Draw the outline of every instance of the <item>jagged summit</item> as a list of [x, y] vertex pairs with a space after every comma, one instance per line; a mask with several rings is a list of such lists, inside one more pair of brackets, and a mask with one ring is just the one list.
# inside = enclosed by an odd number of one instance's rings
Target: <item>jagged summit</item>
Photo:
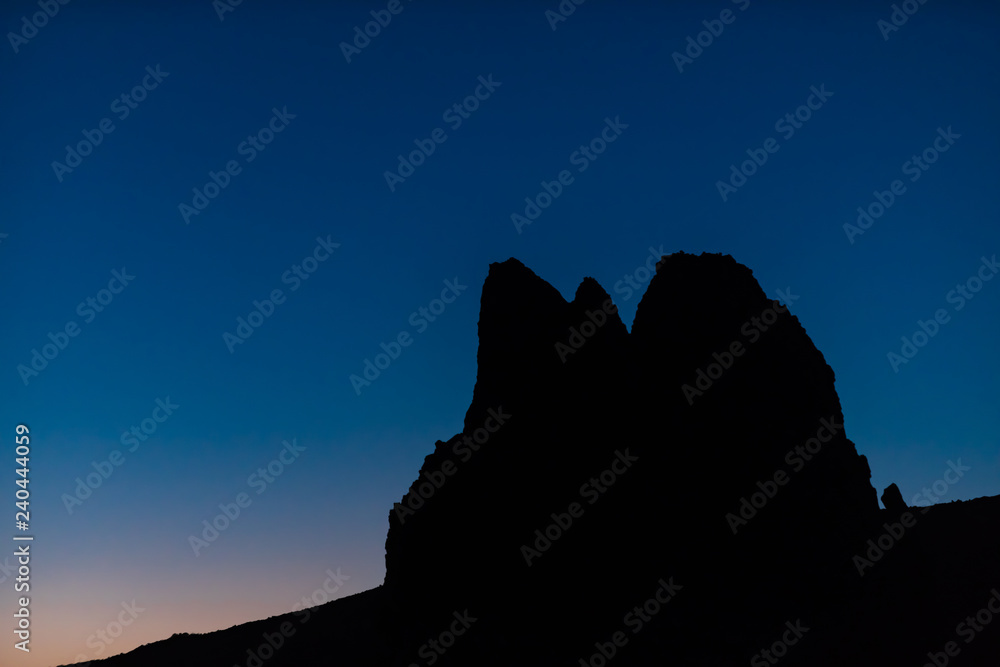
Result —
[[[462, 432], [436, 444], [409, 488], [389, 512], [384, 585], [323, 607], [266, 666], [338, 665], [395, 667], [417, 665], [542, 666], [611, 663], [615, 666], [765, 664], [759, 653], [794, 630], [797, 642], [780, 661], [785, 666], [921, 664], [953, 638], [956, 621], [984, 606], [997, 579], [1000, 552], [1000, 497], [927, 509], [907, 508], [897, 488], [886, 490], [887, 510], [880, 510], [867, 460], [847, 436], [833, 372], [794, 314], [764, 293], [749, 269], [727, 255], [677, 253], [661, 257], [628, 333], [605, 289], [591, 277], [583, 278], [571, 302], [515, 258], [492, 264], [482, 289], [477, 378]], [[293, 618], [279, 617], [218, 633], [169, 640], [155, 653], [145, 648], [106, 662], [110, 667], [245, 664], [248, 644]], [[990, 630], [962, 649], [964, 664], [981, 664], [1000, 653], [1000, 633]]]

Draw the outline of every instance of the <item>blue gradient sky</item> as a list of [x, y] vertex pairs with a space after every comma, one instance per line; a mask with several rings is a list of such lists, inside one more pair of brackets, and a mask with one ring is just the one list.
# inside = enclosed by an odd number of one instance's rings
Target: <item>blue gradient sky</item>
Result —
[[[220, 20], [210, 1], [162, 2], [69, 3], [15, 53], [8, 38], [0, 49], [3, 88], [0, 274], [5, 302], [0, 353], [3, 438], [10, 453], [16, 422], [31, 426], [34, 651], [25, 657], [3, 642], [0, 663], [36, 666], [116, 653], [179, 632], [203, 632], [287, 611], [337, 569], [350, 578], [336, 595], [356, 593], [381, 583], [387, 515], [435, 444], [459, 431], [475, 382], [479, 294], [490, 263], [516, 256], [570, 299], [583, 276], [592, 275], [614, 296], [629, 327], [640, 297], [614, 288], [655, 250], [728, 253], [751, 268], [769, 296], [786, 289], [800, 297], [791, 307], [836, 373], [848, 435], [869, 458], [878, 491], [895, 481], [908, 501], [959, 459], [972, 469], [942, 497], [947, 501], [1000, 493], [997, 330], [1000, 280], [987, 283], [959, 312], [946, 296], [1000, 250], [998, 224], [998, 9], [979, 3], [927, 3], [886, 41], [875, 23], [890, 16], [889, 3], [785, 3], [583, 4], [553, 31], [545, 15], [557, 2], [484, 7], [410, 2], [349, 64], [338, 46], [386, 3], [242, 3]], [[243, 491], [253, 504], [197, 557], [187, 538]], [[288, 299], [232, 354], [221, 337], [276, 288]], [[897, 374], [886, 357], [940, 307], [952, 318]], [[853, 245], [842, 227], [897, 178], [907, 190]], [[348, 378], [404, 330], [414, 341], [371, 385], [356, 394]], [[448, 136], [410, 177], [390, 191], [383, 173], [440, 126]], [[188, 225], [177, 209], [231, 159], [243, 169]], [[781, 148], [724, 202], [715, 184], [772, 136]], [[566, 168], [575, 179], [531, 225], [516, 231], [510, 217]], [[116, 128], [60, 183], [51, 166], [105, 118]], [[736, 18], [680, 73], [671, 56], [728, 7]], [[125, 462], [70, 515], [62, 498], [117, 449]], [[933, 143], [939, 126], [962, 136], [915, 183], [901, 172], [904, 163]], [[26, 385], [17, 369], [72, 320], [81, 331]], [[246, 482], [292, 439], [306, 449], [259, 495]], [[179, 407], [132, 453], [119, 439], [167, 397]], [[89, 639], [133, 599], [146, 610], [100, 655]], [[833, 95], [787, 140], [774, 126], [822, 84]], [[313, 252], [319, 236], [341, 245], [294, 292], [281, 276]], [[136, 277], [89, 323], [76, 309], [123, 268]], [[442, 116], [490, 75], [501, 85], [455, 130]], [[268, 124], [276, 107], [296, 116], [250, 163], [237, 147]], [[608, 117], [628, 126], [582, 173], [570, 155], [599, 135]], [[468, 288], [420, 333], [409, 319], [455, 279]], [[122, 120], [110, 106], [158, 65], [168, 75]], [[5, 2], [0, 27], [15, 32], [37, 3]], [[15, 607], [11, 579], [0, 570], [3, 613]]]

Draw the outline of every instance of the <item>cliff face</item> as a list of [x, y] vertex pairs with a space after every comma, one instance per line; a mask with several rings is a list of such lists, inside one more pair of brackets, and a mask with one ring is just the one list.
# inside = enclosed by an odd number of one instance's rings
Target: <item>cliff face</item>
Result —
[[1000, 600], [1000, 496], [925, 508], [907, 508], [895, 484], [885, 491], [886, 509], [879, 510], [867, 463], [846, 435], [832, 372], [793, 314], [765, 296], [748, 269], [727, 256], [677, 254], [662, 258], [628, 333], [603, 287], [585, 278], [571, 302], [515, 259], [492, 265], [482, 293], [478, 378], [462, 433], [436, 445], [409, 491], [390, 512], [384, 586], [324, 605], [203, 635], [180, 635], [98, 663], [112, 667], [156, 667], [160, 665], [290, 667], [336, 664], [357, 667], [509, 667], [767, 664], [821, 666], [945, 665], [958, 654], [963, 665], [995, 665], [1000, 654], [1000, 629], [990, 625]]
[[[700, 588], [701, 604], [677, 602], [687, 617], [665, 633], [679, 638], [702, 623], [720, 622], [720, 611], [704, 605], [705, 595], [724, 595], [726, 590], [765, 595], [746, 609], [774, 606], [776, 613], [810, 587], [835, 595], [842, 582], [850, 586], [850, 548], [880, 511], [867, 463], [846, 436], [832, 372], [793, 314], [766, 297], [749, 270], [727, 256], [678, 254], [664, 257], [639, 306], [631, 335], [627, 332], [606, 292], [593, 279], [584, 279], [571, 303], [515, 259], [492, 265], [481, 296], [479, 374], [463, 433], [438, 444], [402, 503], [390, 513], [385, 589], [402, 609], [419, 600], [429, 617], [444, 615], [448, 607], [475, 606], [498, 618], [515, 613], [523, 624], [546, 621], [529, 610], [563, 608], [559, 631], [580, 641], [621, 620], [621, 612], [662, 577]], [[474, 452], [464, 443], [495, 422], [490, 416], [500, 410], [508, 417]], [[445, 467], [452, 471], [437, 488], [430, 479]], [[418, 509], [408, 512], [416, 496], [427, 497]], [[731, 605], [725, 617], [744, 606], [746, 598]], [[427, 629], [416, 623], [414, 639]]]

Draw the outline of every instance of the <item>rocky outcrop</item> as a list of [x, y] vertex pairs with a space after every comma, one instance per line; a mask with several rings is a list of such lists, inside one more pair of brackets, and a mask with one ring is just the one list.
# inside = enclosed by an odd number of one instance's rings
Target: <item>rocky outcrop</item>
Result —
[[[480, 324], [479, 373], [463, 433], [437, 446], [420, 473], [423, 480], [451, 461], [455, 471], [413, 515], [390, 514], [385, 588], [401, 610], [419, 598], [429, 618], [445, 616], [450, 605], [488, 608], [505, 625], [513, 616], [552, 626], [553, 618], [526, 616], [524, 609], [564, 609], [557, 623], [563, 635], [584, 641], [662, 577], [673, 576], [703, 590], [698, 596], [757, 591], [777, 608], [792, 604], [804, 585], [838, 595], [851, 580], [850, 547], [880, 512], [867, 463], [845, 434], [834, 374], [792, 313], [765, 296], [750, 271], [727, 256], [678, 254], [665, 257], [640, 304], [629, 335], [603, 287], [585, 278], [571, 303], [515, 259], [492, 265], [483, 290]], [[454, 455], [499, 407], [511, 416], [466, 463]], [[719, 611], [691, 605], [686, 620], [662, 631], [680, 640], [694, 625], [720, 622]], [[598, 588], [581, 585], [596, 566], [615, 577]], [[762, 608], [758, 597], [753, 604], [735, 600], [730, 607]], [[579, 504], [579, 517], [570, 516], [573, 502]], [[413, 629], [413, 641], [430, 629]], [[435, 594], [425, 594], [430, 580]]]
[[832, 371], [792, 311], [766, 296], [749, 269], [728, 256], [677, 254], [662, 257], [628, 333], [605, 289], [586, 277], [570, 302], [515, 258], [492, 265], [483, 287], [479, 327], [478, 375], [462, 432], [435, 445], [409, 489], [389, 513], [384, 586], [316, 608], [306, 625], [297, 613], [244, 625], [220, 633], [176, 637], [106, 661], [110, 667], [245, 664], [262, 637], [290, 622], [297, 634], [263, 663], [268, 667], [338, 664], [361, 667], [429, 665], [496, 666], [718, 664], [853, 665], [937, 664], [960, 651], [964, 665], [994, 664], [1000, 652], [1000, 628], [961, 626], [963, 616], [981, 620], [1000, 580], [1000, 497], [925, 508], [907, 508], [894, 483], [881, 496], [886, 509], [880, 511], [867, 460], [848, 438]]
[[884, 489], [881, 499], [882, 503], [886, 510], [893, 514], [900, 514], [906, 510], [907, 506], [897, 485], [893, 483]]

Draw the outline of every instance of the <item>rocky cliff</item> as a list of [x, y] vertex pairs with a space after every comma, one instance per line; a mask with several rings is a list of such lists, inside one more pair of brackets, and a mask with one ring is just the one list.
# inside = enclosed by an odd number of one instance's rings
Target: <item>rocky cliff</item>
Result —
[[[571, 302], [514, 258], [491, 266], [483, 288], [479, 328], [478, 375], [462, 433], [435, 444], [410, 488], [389, 512], [385, 583], [376, 589], [313, 609], [308, 624], [293, 614], [206, 635], [176, 637], [97, 664], [124, 667], [166, 664], [213, 665], [493, 666], [613, 665], [944, 665], [960, 654], [963, 665], [995, 665], [1000, 651], [1000, 627], [987, 627], [1000, 606], [1000, 497], [926, 508], [907, 508], [895, 484], [884, 493], [886, 508], [880, 510], [867, 461], [848, 437], [832, 371], [788, 306], [767, 298], [749, 269], [728, 256], [677, 254], [662, 257], [628, 332], [607, 292], [592, 278], [584, 278]], [[286, 622], [297, 632], [257, 665], [247, 651]]]

